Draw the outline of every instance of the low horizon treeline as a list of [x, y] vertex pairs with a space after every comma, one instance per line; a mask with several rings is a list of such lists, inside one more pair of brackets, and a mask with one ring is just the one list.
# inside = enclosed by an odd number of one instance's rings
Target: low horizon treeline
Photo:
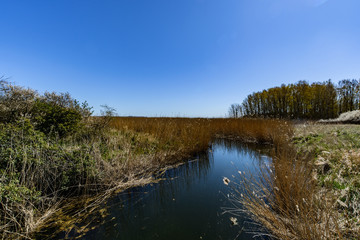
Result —
[[229, 109], [228, 116], [233, 118], [244, 117], [258, 117], [273, 118], [296, 119], [328, 119], [338, 117], [341, 113], [360, 109], [360, 81], [355, 79], [344, 79], [335, 84], [330, 80], [322, 82], [317, 82], [310, 84], [306, 81], [302, 80], [294, 84], [283, 84], [279, 87], [274, 87], [261, 91], [252, 93], [246, 97], [242, 104], [232, 104]]

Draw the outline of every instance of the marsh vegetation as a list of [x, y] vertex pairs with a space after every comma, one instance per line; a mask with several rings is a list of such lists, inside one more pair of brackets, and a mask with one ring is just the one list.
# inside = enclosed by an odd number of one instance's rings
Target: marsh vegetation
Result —
[[[89, 206], [101, 199], [105, 199], [112, 191], [150, 182], [156, 172], [167, 166], [186, 160], [198, 152], [206, 151], [212, 139], [219, 137], [231, 137], [246, 141], [271, 143], [277, 141], [278, 136], [288, 133], [287, 122], [275, 120], [225, 119], [148, 118], [113, 118], [111, 114], [101, 117], [91, 117], [91, 109], [86, 103], [80, 104], [68, 94], [46, 93], [42, 95], [33, 90], [20, 87], [2, 80], [0, 105], [1, 117], [1, 174], [0, 189], [1, 205], [0, 228], [2, 237], [8, 239], [23, 237], [28, 238], [36, 231], [48, 223], [49, 219], [61, 210], [73, 197], [101, 195], [101, 197], [89, 202]], [[81, 212], [86, 212], [83, 205]]]
[[[0, 174], [0, 232], [3, 239], [32, 238], [34, 233], [49, 227], [70, 231], [77, 227], [78, 221], [98, 211], [103, 202], [117, 192], [136, 186], [141, 186], [157, 180], [166, 169], [188, 161], [202, 152], [206, 152], [216, 139], [229, 139], [243, 143], [268, 144], [271, 148], [272, 163], [260, 169], [261, 177], [253, 178], [248, 175], [240, 175], [238, 182], [232, 180], [228, 183], [235, 192], [232, 212], [245, 214], [264, 228], [264, 232], [274, 238], [289, 239], [356, 239], [359, 232], [359, 189], [358, 174], [359, 170], [358, 137], [360, 133], [356, 127], [325, 125], [295, 125], [285, 120], [260, 118], [170, 118], [114, 117], [112, 109], [106, 108], [103, 116], [92, 116], [91, 108], [85, 103], [81, 104], [68, 94], [46, 93], [40, 94], [33, 90], [13, 85], [1, 80], [0, 109], [1, 115], [0, 130]], [[77, 229], [81, 232], [87, 229]]]

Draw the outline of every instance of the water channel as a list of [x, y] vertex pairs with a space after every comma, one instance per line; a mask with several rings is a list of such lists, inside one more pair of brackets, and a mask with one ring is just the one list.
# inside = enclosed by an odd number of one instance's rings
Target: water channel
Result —
[[[213, 239], [236, 239], [240, 240], [253, 239], [254, 235], [240, 230], [255, 228], [248, 218], [236, 216], [237, 220], [237, 226], [230, 219], [232, 215], [224, 212], [224, 208], [232, 207], [228, 197], [231, 195], [231, 188], [223, 183], [223, 178], [227, 177], [232, 181], [236, 180], [239, 171], [247, 171], [255, 173], [257, 168], [267, 164], [272, 160], [267, 155], [270, 147], [255, 145], [246, 145], [233, 141], [217, 140], [212, 146], [207, 153], [174, 169], [168, 170], [165, 174], [162, 181], [142, 187], [133, 188], [115, 195], [106, 202], [107, 215], [100, 225], [95, 227], [88, 226], [91, 230], [81, 237], [70, 235], [70, 239], [105, 240], [114, 240], [119, 239], [123, 240], [154, 239], [158, 240]], [[61, 234], [56, 237], [61, 240], [65, 236]]]

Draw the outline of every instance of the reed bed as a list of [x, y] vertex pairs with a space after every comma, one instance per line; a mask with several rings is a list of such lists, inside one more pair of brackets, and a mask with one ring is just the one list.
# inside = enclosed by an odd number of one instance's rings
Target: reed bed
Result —
[[[159, 151], [168, 150], [173, 159], [179, 159], [206, 150], [215, 138], [232, 138], [244, 142], [267, 143], [272, 144], [278, 141], [280, 136], [290, 136], [292, 131], [289, 123], [281, 120], [267, 119], [250, 119], [244, 118], [240, 119], [218, 118], [156, 118], [134, 117], [115, 117], [110, 124], [113, 128], [124, 131], [129, 130], [137, 132], [146, 133], [154, 137], [158, 142], [158, 147]], [[162, 158], [164, 159], [169, 160], [169, 158]]]

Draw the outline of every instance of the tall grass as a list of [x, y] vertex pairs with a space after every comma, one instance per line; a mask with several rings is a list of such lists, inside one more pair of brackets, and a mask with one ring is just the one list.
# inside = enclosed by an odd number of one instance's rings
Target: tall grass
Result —
[[131, 130], [137, 132], [145, 133], [149, 134], [159, 141], [159, 149], [168, 151], [173, 156], [181, 157], [188, 156], [197, 152], [206, 150], [215, 138], [233, 138], [245, 142], [270, 143], [276, 142], [281, 135], [291, 135], [291, 129], [289, 125], [286, 121], [266, 119], [248, 119], [244, 118], [240, 119], [218, 118], [156, 118], [134, 117], [117, 117], [110, 123], [113, 128], [120, 130]]
[[235, 214], [244, 213], [257, 222], [262, 226], [256, 230], [259, 236], [264, 235], [269, 235], [274, 238], [287, 240], [300, 239], [314, 240], [327, 239], [343, 239], [343, 233], [347, 229], [341, 229], [340, 224], [340, 219], [335, 207], [336, 201], [333, 196], [319, 187], [318, 183], [314, 177], [314, 165], [313, 156], [297, 152], [297, 149], [292, 145], [291, 140], [282, 135], [275, 144], [276, 145], [272, 154], [273, 161], [270, 167], [260, 169], [260, 180], [250, 175], [239, 174], [240, 181], [231, 185], [236, 194], [236, 198], [231, 199], [235, 207], [228, 210]]

